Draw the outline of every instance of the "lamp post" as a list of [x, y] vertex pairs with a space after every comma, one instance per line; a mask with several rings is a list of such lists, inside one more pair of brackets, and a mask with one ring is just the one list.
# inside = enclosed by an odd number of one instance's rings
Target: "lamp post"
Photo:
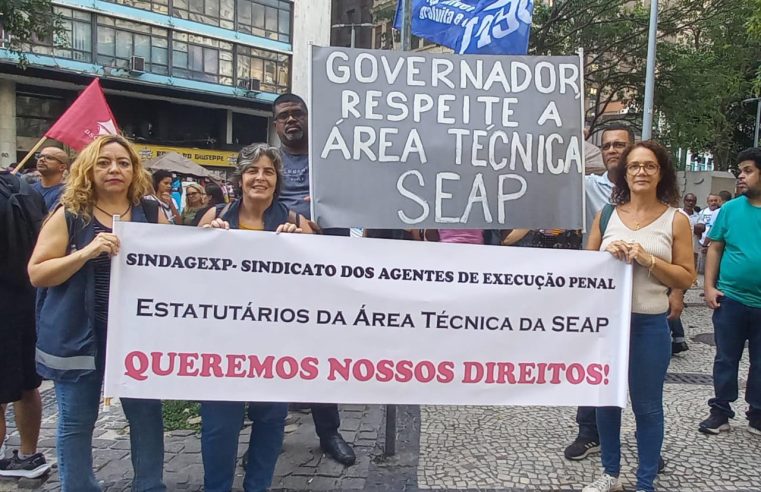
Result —
[[330, 27], [333, 28], [342, 28], [351, 27], [351, 36], [350, 47], [353, 48], [356, 46], [356, 28], [361, 27], [375, 27], [375, 24], [369, 23], [347, 23], [343, 24], [335, 24]]
[[759, 147], [759, 128], [761, 125], [761, 97], [757, 97], [755, 98], [749, 98], [742, 101], [744, 103], [749, 103], [755, 101], [757, 102], [756, 115], [755, 124], [754, 143], [754, 147]]
[[642, 129], [642, 140], [650, 140], [652, 133], [653, 117], [654, 84], [657, 35], [658, 11], [658, 0], [650, 0], [650, 14], [648, 43], [644, 105], [644, 109]]

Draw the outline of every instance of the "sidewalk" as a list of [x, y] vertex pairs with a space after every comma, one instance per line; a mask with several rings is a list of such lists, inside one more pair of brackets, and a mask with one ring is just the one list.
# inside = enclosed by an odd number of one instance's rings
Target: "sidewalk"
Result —
[[[384, 423], [382, 406], [342, 405], [342, 433], [357, 452], [357, 464], [347, 469], [321, 454], [310, 414], [290, 413], [284, 447], [277, 468], [272, 491], [415, 491], [424, 490], [481, 491], [578, 491], [599, 473], [599, 455], [577, 463], [563, 459], [562, 450], [576, 435], [575, 408], [523, 407], [399, 407], [399, 437], [396, 456], [387, 459], [383, 455]], [[733, 431], [710, 437], [697, 432], [697, 424], [708, 415], [707, 399], [712, 395], [711, 370], [714, 352], [710, 314], [695, 290], [688, 293], [688, 305], [683, 317], [690, 350], [672, 359], [664, 394], [666, 431], [663, 454], [668, 466], [657, 482], [658, 490], [685, 492], [761, 491], [761, 438], [748, 433], [743, 394], [735, 408], [741, 414], [732, 421]], [[128, 431], [121, 409], [117, 405], [99, 418], [94, 438], [96, 475], [108, 492], [129, 490], [131, 472]], [[166, 435], [165, 477], [169, 490], [201, 491], [203, 473], [198, 435], [192, 431], [173, 431]], [[628, 490], [633, 491], [636, 454], [633, 417], [630, 408], [625, 411], [622, 432], [622, 478]], [[55, 407], [52, 389], [48, 384], [43, 392], [44, 414], [40, 446], [50, 462], [55, 462]], [[0, 481], [0, 491], [35, 488], [49, 492], [60, 489], [56, 470], [44, 481]], [[10, 449], [19, 444], [9, 411]], [[748, 367], [747, 352], [739, 370], [743, 390]], [[248, 435], [248, 428], [241, 433], [240, 455]], [[235, 483], [239, 490], [243, 472], [239, 467]]]

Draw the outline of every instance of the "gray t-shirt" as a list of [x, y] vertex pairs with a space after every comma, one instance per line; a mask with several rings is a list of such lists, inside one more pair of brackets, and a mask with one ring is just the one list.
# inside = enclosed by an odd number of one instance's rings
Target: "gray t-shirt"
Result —
[[309, 202], [305, 201], [305, 197], [310, 196], [309, 183], [309, 162], [307, 153], [298, 155], [290, 154], [281, 147], [281, 152], [283, 159], [283, 185], [281, 188], [280, 199], [288, 208], [302, 215], [307, 218], [311, 218]]

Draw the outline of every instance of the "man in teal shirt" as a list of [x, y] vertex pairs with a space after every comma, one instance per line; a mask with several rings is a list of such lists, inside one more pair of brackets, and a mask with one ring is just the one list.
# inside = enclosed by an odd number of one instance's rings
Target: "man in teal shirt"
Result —
[[744, 191], [743, 195], [723, 205], [708, 236], [711, 241], [706, 260], [705, 277], [705, 301], [714, 311], [713, 318], [716, 346], [716, 353], [713, 370], [715, 397], [709, 400], [710, 417], [700, 423], [699, 430], [707, 434], [717, 434], [730, 429], [728, 420], [735, 416], [730, 404], [738, 398], [738, 366], [747, 340], [749, 344], [750, 366], [747, 382], [745, 398], [750, 407], [746, 413], [749, 422], [749, 432], [761, 436], [761, 148], [750, 148], [738, 154], [739, 186]]

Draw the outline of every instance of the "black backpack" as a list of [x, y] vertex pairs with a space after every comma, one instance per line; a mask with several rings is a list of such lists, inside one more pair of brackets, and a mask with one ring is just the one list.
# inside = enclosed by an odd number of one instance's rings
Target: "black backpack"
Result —
[[7, 285], [24, 286], [29, 284], [27, 269], [27, 265], [34, 248], [42, 223], [48, 212], [43, 199], [24, 179], [9, 173], [0, 173], [0, 280]]

